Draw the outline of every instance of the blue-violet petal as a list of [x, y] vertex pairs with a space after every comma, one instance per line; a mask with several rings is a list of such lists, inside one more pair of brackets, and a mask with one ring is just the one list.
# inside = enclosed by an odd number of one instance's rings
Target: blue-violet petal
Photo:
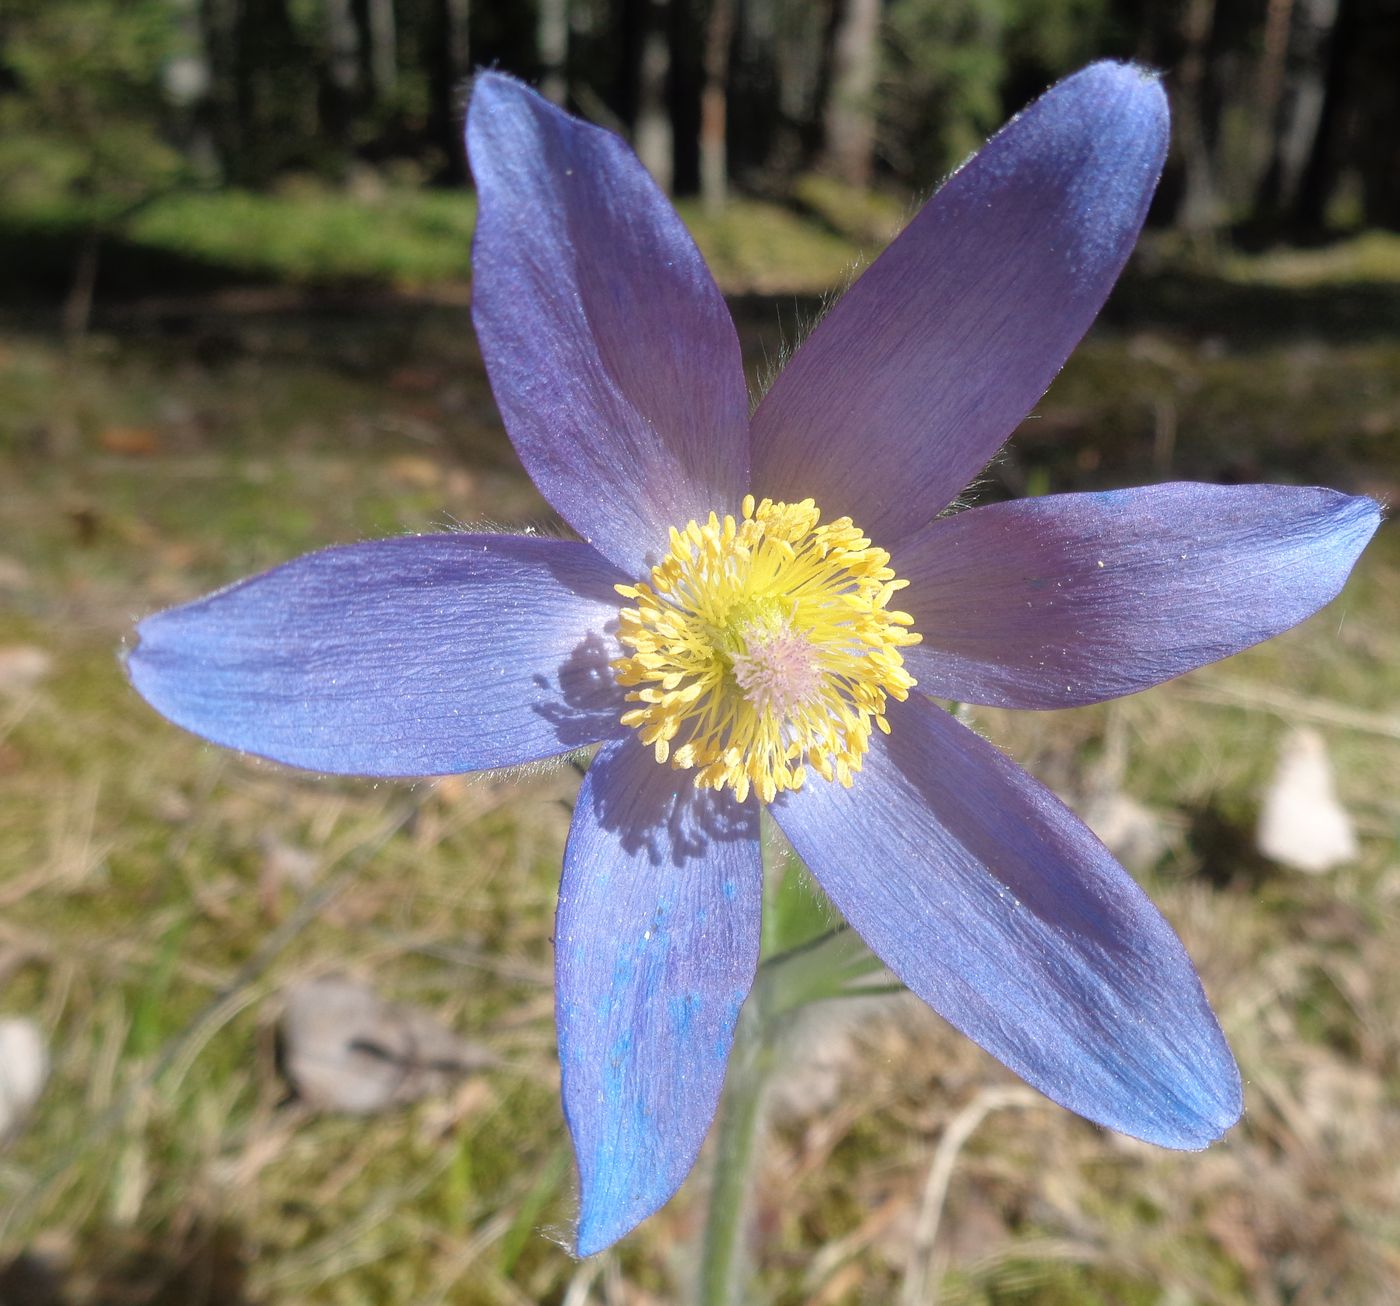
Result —
[[468, 148], [480, 199], [473, 250], [473, 319], [497, 404], [520, 459], [540, 490], [577, 532], [634, 577], [644, 574], [646, 556], [666, 547], [669, 528], [737, 508], [747, 487], [748, 399], [737, 337], [726, 306], [687, 230], [635, 156], [616, 135], [569, 117], [514, 79], [486, 72], [476, 79], [468, 117]]
[[1276, 635], [1308, 617], [1335, 597], [1380, 519], [1375, 502], [1326, 489], [1260, 485], [1231, 486], [1179, 483], [1138, 489], [1042, 497], [978, 508], [936, 521], [897, 548], [894, 565], [909, 584], [899, 601], [914, 617], [924, 642], [905, 651], [906, 663], [925, 694], [1014, 708], [1060, 708], [1096, 702], [1144, 689]]
[[1048, 386], [1101, 307], [1136, 239], [1165, 157], [1168, 135], [1167, 102], [1155, 77], [1134, 66], [1099, 62], [1061, 82], [1011, 122], [943, 186], [891, 246], [842, 297], [791, 359], [754, 415], [752, 457], [754, 493], [792, 502], [810, 496], [830, 515], [848, 514], [886, 549], [937, 514], [983, 467]]
[[564, 1105], [581, 1175], [581, 1207], [577, 1237], [578, 1254], [587, 1256], [611, 1244], [670, 1199], [692, 1167], [717, 1106], [739, 1009], [752, 985], [759, 949], [762, 876], [755, 804], [741, 806], [725, 795], [700, 790], [655, 761], [648, 750], [631, 739], [603, 746], [581, 788], [566, 850], [556, 929], [557, 1019]]
[[773, 813], [794, 847], [851, 925], [906, 984], [950, 1022], [1050, 1098], [1100, 1124], [1166, 1147], [1201, 1149], [1233, 1124], [1242, 1109], [1239, 1073], [1182, 945], [1147, 897], [1089, 830], [1052, 793], [930, 701], [916, 695], [889, 708], [890, 737], [876, 736], [852, 789], [815, 782], [775, 803]]
[[136, 689], [168, 719], [216, 743], [315, 771], [378, 776], [414, 776], [465, 772], [544, 758], [621, 734], [621, 695], [607, 663], [621, 651], [609, 633], [616, 616], [618, 572], [589, 546], [576, 542], [504, 535], [445, 534], [387, 539], [316, 552], [186, 605], [150, 616], [138, 625], [139, 644], [128, 654], [127, 669]]

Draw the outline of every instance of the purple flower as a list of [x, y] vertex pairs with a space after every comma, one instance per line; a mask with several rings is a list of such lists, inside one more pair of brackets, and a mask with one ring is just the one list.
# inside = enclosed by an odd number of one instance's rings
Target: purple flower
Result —
[[321, 551], [141, 623], [128, 668], [135, 687], [169, 719], [218, 743], [321, 772], [410, 777], [503, 767], [601, 743], [579, 796], [565, 855], [557, 924], [557, 1016], [565, 1109], [581, 1172], [580, 1254], [603, 1249], [668, 1200], [691, 1167], [717, 1104], [734, 1029], [758, 961], [761, 876], [757, 813], [763, 803], [848, 921], [914, 992], [1032, 1085], [1092, 1121], [1171, 1148], [1202, 1148], [1241, 1112], [1240, 1076], [1181, 944], [1132, 879], [1058, 798], [924, 696], [1035, 710], [1090, 703], [1139, 690], [1277, 634], [1334, 598], [1380, 517], [1375, 503], [1324, 489], [1186, 484], [1035, 499], [938, 516], [1036, 402], [1100, 308], [1138, 233], [1168, 145], [1167, 104], [1155, 78], [1134, 67], [1102, 62], [1057, 85], [960, 170], [819, 324], [751, 415], [736, 335], [722, 298], [679, 219], [619, 138], [566, 116], [507, 76], [483, 74], [472, 99], [467, 136], [480, 196], [473, 317], [497, 401], [523, 465], [581, 541], [477, 533], [398, 538]]

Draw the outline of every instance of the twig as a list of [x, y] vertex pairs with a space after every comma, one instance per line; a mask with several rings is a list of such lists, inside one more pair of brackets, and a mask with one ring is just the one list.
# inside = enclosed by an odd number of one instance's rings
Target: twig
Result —
[[1024, 1087], [996, 1087], [984, 1089], [948, 1123], [935, 1151], [929, 1169], [905, 1272], [900, 1301], [902, 1306], [936, 1306], [939, 1289], [933, 1274], [934, 1253], [950, 1183], [959, 1154], [971, 1136], [990, 1113], [1001, 1108], [1036, 1106], [1046, 1099]]
[[1194, 700], [1214, 705], [1244, 709], [1262, 709], [1292, 720], [1308, 720], [1316, 723], [1338, 726], [1400, 741], [1400, 715], [1368, 712], [1331, 701], [1294, 694], [1288, 691], [1232, 678], [1198, 676], [1180, 682], [1174, 687], [1176, 692]]
[[562, 1302], [562, 1306], [587, 1306], [593, 1285], [605, 1266], [605, 1258], [595, 1256], [581, 1263], [571, 1279]]

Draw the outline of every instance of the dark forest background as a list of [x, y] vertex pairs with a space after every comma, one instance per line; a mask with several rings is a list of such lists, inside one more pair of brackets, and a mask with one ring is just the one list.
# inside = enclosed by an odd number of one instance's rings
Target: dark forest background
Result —
[[551, 98], [625, 133], [671, 192], [719, 205], [731, 191], [785, 200], [808, 174], [911, 192], [926, 192], [1009, 114], [1058, 77], [1098, 56], [1134, 58], [1166, 71], [1176, 114], [1174, 157], [1153, 221], [1197, 233], [1229, 229], [1247, 237], [1300, 239], [1367, 226], [1400, 226], [1400, 0], [620, 0], [3, 0], [0, 4], [0, 194], [5, 208], [65, 210], [107, 224], [155, 197], [183, 188], [271, 188], [295, 174], [342, 184], [370, 170], [411, 184], [460, 184], [467, 178], [459, 138], [464, 91], [473, 68], [495, 65], [535, 81]]

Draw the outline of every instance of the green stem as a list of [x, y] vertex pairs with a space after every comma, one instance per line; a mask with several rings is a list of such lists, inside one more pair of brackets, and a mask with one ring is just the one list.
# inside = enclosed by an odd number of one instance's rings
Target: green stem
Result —
[[764, 1089], [775, 1062], [775, 1048], [779, 1031], [793, 1013], [809, 1003], [859, 991], [883, 969], [852, 931], [843, 927], [762, 963], [737, 1027], [718, 1118], [716, 1144], [701, 1261], [698, 1306], [734, 1306], [753, 1301], [748, 1282], [751, 1270], [745, 1244], [755, 1147], [761, 1131]]
[[754, 995], [762, 1000], [764, 1022], [772, 1022], [814, 1002], [863, 992], [883, 974], [884, 968], [854, 931], [843, 925], [819, 937], [770, 959], [761, 966]]
[[698, 1306], [735, 1306], [750, 1299], [746, 1291], [750, 1268], [745, 1241], [755, 1143], [759, 1135], [763, 1090], [772, 1059], [772, 1048], [766, 1036], [766, 1020], [756, 987], [737, 1028], [720, 1109], [700, 1271]]

